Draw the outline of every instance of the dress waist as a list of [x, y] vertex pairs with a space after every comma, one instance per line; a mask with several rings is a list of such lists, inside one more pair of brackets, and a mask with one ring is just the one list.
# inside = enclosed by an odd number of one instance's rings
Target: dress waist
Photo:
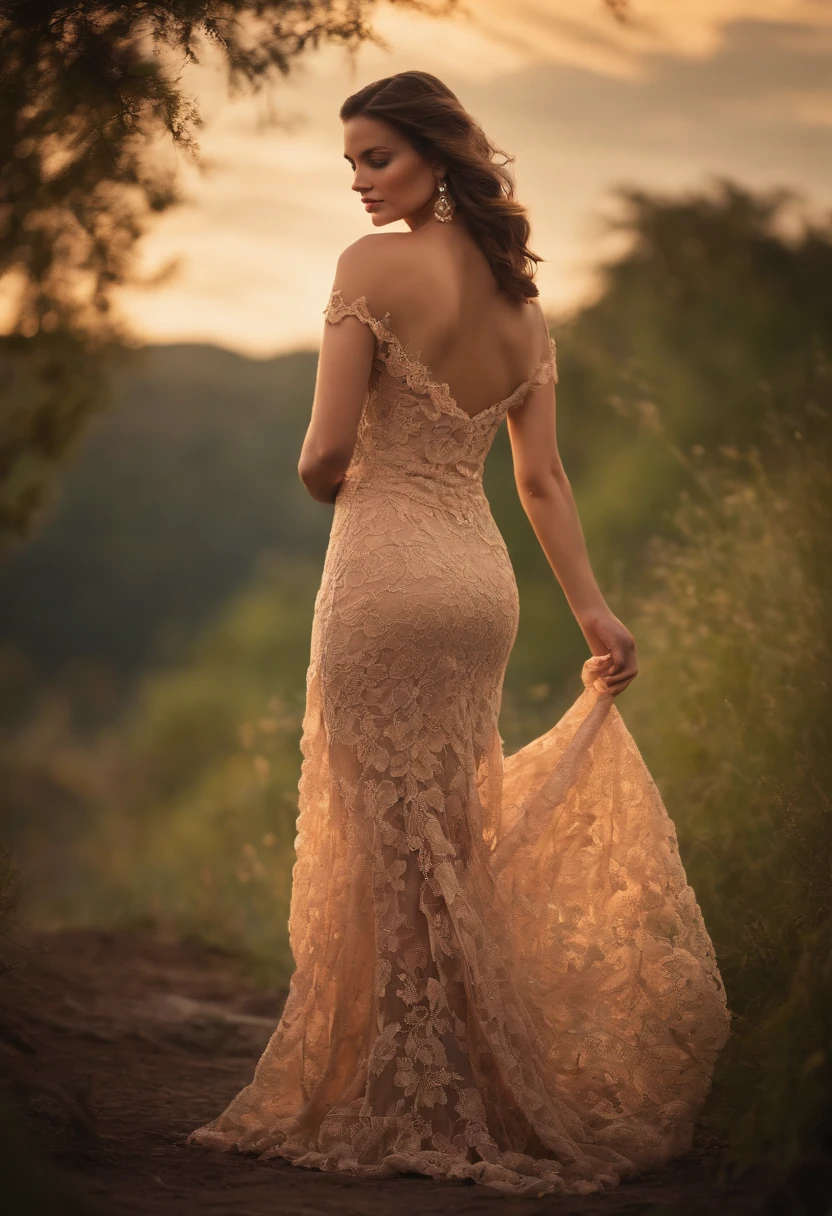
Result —
[[490, 509], [483, 487], [480, 472], [470, 475], [435, 467], [423, 471], [412, 467], [385, 463], [371, 466], [364, 465], [348, 472], [338, 496], [381, 494], [393, 501], [401, 497], [429, 507], [446, 511], [461, 522], [472, 522], [479, 513]]

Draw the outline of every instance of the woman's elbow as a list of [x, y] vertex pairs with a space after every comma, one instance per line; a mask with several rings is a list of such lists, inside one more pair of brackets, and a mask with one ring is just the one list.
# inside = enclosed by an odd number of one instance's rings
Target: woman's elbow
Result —
[[329, 475], [322, 475], [318, 470], [298, 467], [300, 479], [310, 496], [316, 501], [327, 504], [334, 502], [337, 489], [342, 478]]
[[319, 449], [314, 454], [302, 453], [297, 469], [300, 479], [312, 497], [320, 501], [329, 502], [333, 500], [335, 490], [343, 479], [352, 455], [341, 448], [326, 449]]
[[559, 463], [518, 473], [517, 478], [518, 490], [521, 498], [528, 500], [547, 500], [561, 495], [571, 489], [569, 481], [563, 465]]

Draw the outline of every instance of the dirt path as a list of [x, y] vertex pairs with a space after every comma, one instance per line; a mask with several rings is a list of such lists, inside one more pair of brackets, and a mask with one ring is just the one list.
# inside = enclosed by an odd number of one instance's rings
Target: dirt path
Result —
[[[6, 1179], [4, 1212], [14, 1216], [73, 1213], [140, 1214], [282, 1216], [464, 1213], [533, 1213], [686, 1216], [775, 1212], [747, 1183], [719, 1183], [713, 1161], [702, 1151], [668, 1169], [601, 1196], [509, 1199], [468, 1183], [440, 1183], [417, 1175], [368, 1182], [245, 1157], [183, 1146], [188, 1131], [216, 1114], [247, 1081], [281, 1010], [284, 993], [255, 990], [237, 960], [189, 942], [168, 942], [146, 934], [81, 930], [46, 934], [16, 934], [17, 945], [5, 940], [0, 951], [0, 980], [0, 1060], [26, 1122], [22, 1130], [6, 1107], [0, 1171]], [[35, 1148], [22, 1137], [31, 1128]]]

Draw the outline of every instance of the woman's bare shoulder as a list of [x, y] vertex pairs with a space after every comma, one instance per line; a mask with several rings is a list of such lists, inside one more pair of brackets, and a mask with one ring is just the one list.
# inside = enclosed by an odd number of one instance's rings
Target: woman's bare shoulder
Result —
[[348, 302], [365, 296], [371, 311], [378, 308], [388, 309], [401, 279], [416, 264], [408, 233], [396, 233], [366, 234], [343, 250], [338, 260], [334, 285]]
[[525, 307], [528, 311], [532, 325], [539, 330], [544, 328], [548, 329], [548, 324], [544, 310], [538, 295], [527, 299], [525, 303]]
[[539, 297], [540, 296], [529, 298], [526, 305], [530, 313], [529, 320], [533, 329], [542, 348], [548, 348], [550, 335], [549, 322]]

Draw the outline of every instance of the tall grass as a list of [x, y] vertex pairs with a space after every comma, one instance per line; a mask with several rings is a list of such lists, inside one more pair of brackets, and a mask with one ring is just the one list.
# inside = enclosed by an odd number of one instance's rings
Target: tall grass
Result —
[[640, 592], [629, 619], [639, 645], [641, 674], [619, 704], [659, 785], [678, 830], [683, 859], [715, 944], [734, 1017], [732, 1037], [717, 1071], [708, 1119], [728, 1138], [738, 1161], [767, 1157], [788, 1170], [803, 1158], [832, 1155], [832, 717], [830, 713], [832, 562], [832, 428], [828, 414], [811, 408], [797, 425], [771, 420], [765, 454], [722, 449], [720, 460], [695, 469], [696, 491], [685, 495], [675, 514], [676, 537], [652, 544], [650, 590]]

